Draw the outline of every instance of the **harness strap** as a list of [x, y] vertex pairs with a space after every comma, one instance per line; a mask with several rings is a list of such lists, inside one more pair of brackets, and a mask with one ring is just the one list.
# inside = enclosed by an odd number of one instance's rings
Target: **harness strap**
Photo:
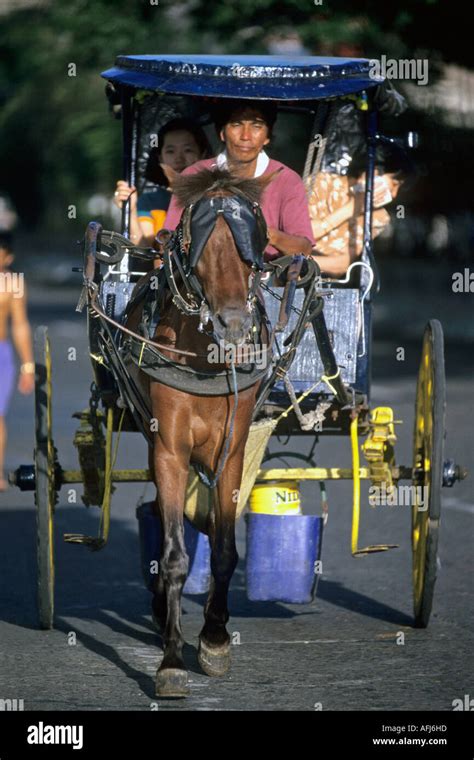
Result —
[[178, 235], [174, 235], [166, 246], [163, 253], [163, 264], [167, 282], [173, 297], [173, 301], [180, 310], [188, 316], [197, 315], [201, 307], [195, 302], [194, 298], [192, 302], [187, 302], [180, 293], [177, 286], [173, 270], [173, 264], [175, 265], [184, 284], [188, 293], [192, 297], [192, 290], [178, 256], [175, 252], [175, 243]]
[[127, 328], [106, 314], [103, 310], [97, 303], [97, 292], [94, 291], [90, 299], [90, 309], [96, 313], [96, 316], [98, 316], [124, 333], [148, 345], [163, 349], [181, 355], [183, 355], [195, 358], [202, 358], [207, 355], [197, 354], [197, 353], [175, 348], [149, 339]]
[[[200, 371], [185, 365], [174, 362], [154, 347], [141, 343], [139, 339], [131, 338], [123, 344], [125, 364], [133, 363], [157, 382], [192, 394], [206, 396], [217, 396], [228, 395], [233, 392], [233, 377], [231, 369], [226, 369], [219, 371]], [[257, 364], [255, 361], [236, 366], [238, 390], [242, 391], [256, 383], [267, 375], [271, 358], [271, 352], [267, 347], [261, 357], [261, 364]], [[231, 357], [229, 364], [235, 363], [235, 357]]]
[[[335, 102], [329, 102], [326, 107], [327, 109], [323, 117], [323, 124], [317, 114], [315, 121], [315, 128], [322, 131], [313, 137], [313, 140], [308, 150], [308, 154], [303, 177], [303, 181], [307, 187], [307, 193], [311, 192], [314, 181], [319, 172], [325, 154], [327, 142], [332, 124], [336, 117], [337, 109]], [[316, 157], [313, 168], [311, 165], [313, 161], [315, 149], [317, 144], [316, 137], [321, 138], [316, 153]], [[316, 121], [320, 123], [316, 127]], [[324, 136], [320, 133], [324, 132]]]

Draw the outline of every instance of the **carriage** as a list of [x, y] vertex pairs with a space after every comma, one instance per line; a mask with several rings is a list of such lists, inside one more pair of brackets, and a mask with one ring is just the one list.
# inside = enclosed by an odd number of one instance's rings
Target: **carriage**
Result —
[[[383, 80], [374, 76], [368, 59], [201, 56], [118, 56], [114, 67], [103, 73], [112, 113], [121, 118], [123, 135], [123, 177], [128, 183], [142, 188], [150, 133], [171, 118], [186, 115], [210, 130], [210, 106], [221, 98], [272, 100], [278, 104], [283, 144], [294, 123], [299, 135], [306, 135], [307, 155], [301, 154], [302, 139], [296, 148], [305, 183], [319, 173], [333, 117], [341, 101], [359, 110], [365, 126], [366, 172], [362, 253], [343, 277], [323, 277], [311, 261], [291, 278], [295, 262], [291, 256], [282, 256], [265, 264], [259, 281], [274, 336], [273, 355], [261, 382], [245, 453], [244, 471], [237, 512], [239, 516], [255, 488], [267, 484], [294, 484], [306, 481], [353, 480], [353, 498], [351, 551], [354, 557], [389, 549], [390, 545], [358, 547], [361, 480], [391, 491], [403, 480], [413, 483], [411, 531], [413, 556], [414, 623], [424, 628], [429, 622], [435, 583], [442, 486], [451, 486], [466, 473], [444, 454], [445, 387], [442, 326], [436, 319], [428, 322], [423, 336], [416, 397], [412, 463], [403, 466], [395, 461], [395, 415], [389, 406], [370, 408], [372, 303], [379, 287], [371, 230], [377, 146], [393, 142], [379, 132], [376, 94]], [[62, 469], [53, 440], [51, 354], [46, 326], [37, 330], [35, 340], [36, 386], [36, 442], [33, 465], [21, 465], [10, 479], [23, 490], [35, 490], [38, 538], [38, 602], [40, 627], [52, 628], [54, 618], [54, 514], [61, 486], [82, 482], [84, 503], [102, 508], [98, 538], [67, 534], [65, 540], [101, 549], [108, 538], [113, 483], [150, 481], [151, 471], [115, 469], [116, 443], [121, 433], [144, 432], [139, 410], [143, 401], [130, 376], [124, 356], [127, 339], [124, 318], [138, 281], [156, 257], [155, 250], [139, 248], [130, 241], [130, 206], [124, 204], [121, 233], [105, 230], [95, 221], [87, 226], [84, 244], [83, 287], [77, 310], [86, 308], [90, 353], [94, 377], [89, 408], [76, 414], [80, 422], [74, 441], [80, 465], [76, 470]], [[281, 433], [316, 442], [330, 434], [348, 438], [353, 460], [350, 468], [316, 466], [309, 455], [301, 468], [262, 467], [269, 439]], [[209, 488], [190, 470], [185, 514], [199, 529], [209, 505]]]

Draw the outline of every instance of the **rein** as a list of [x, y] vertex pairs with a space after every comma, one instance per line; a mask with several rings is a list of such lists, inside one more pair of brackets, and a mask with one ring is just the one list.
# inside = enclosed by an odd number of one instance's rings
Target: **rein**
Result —
[[123, 333], [127, 334], [143, 343], [154, 347], [172, 352], [177, 354], [184, 355], [194, 358], [205, 358], [208, 354], [201, 354], [171, 347], [157, 342], [147, 338], [133, 331], [116, 321], [104, 312], [97, 303], [98, 292], [94, 291], [90, 297], [90, 308], [106, 321], [111, 324]]
[[[173, 302], [179, 310], [187, 316], [196, 316], [200, 314], [201, 306], [196, 301], [196, 294], [202, 303], [206, 301], [199, 282], [194, 276], [194, 281], [191, 282], [183, 264], [183, 254], [187, 254], [189, 242], [184, 243], [183, 236], [183, 230], [184, 222], [181, 222], [163, 250], [163, 266], [168, 286], [172, 294], [172, 298]], [[187, 301], [180, 293], [177, 285], [173, 269], [173, 265], [175, 266], [181, 279], [186, 291]], [[191, 211], [192, 205], [185, 212], [186, 215]]]
[[[94, 290], [91, 296], [90, 294], [89, 308], [99, 316], [117, 329], [135, 339], [141, 343], [155, 348], [164, 350], [178, 354], [188, 356], [192, 358], [207, 358], [208, 354], [193, 352], [175, 348], [158, 342], [148, 338], [126, 327], [109, 316], [97, 303], [98, 292]], [[249, 351], [249, 356], [245, 356], [245, 361], [251, 362], [255, 357], [255, 350]], [[272, 350], [270, 342], [262, 351], [266, 353]]]

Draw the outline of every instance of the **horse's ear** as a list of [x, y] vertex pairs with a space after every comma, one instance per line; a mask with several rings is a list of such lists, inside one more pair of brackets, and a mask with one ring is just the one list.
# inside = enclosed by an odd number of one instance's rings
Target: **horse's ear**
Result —
[[173, 185], [176, 180], [181, 175], [169, 166], [165, 164], [160, 162], [160, 166], [168, 181], [169, 187], [173, 190]]
[[283, 169], [283, 167], [280, 167], [273, 172], [267, 175], [262, 175], [254, 180], [259, 183], [263, 192], [268, 186]]

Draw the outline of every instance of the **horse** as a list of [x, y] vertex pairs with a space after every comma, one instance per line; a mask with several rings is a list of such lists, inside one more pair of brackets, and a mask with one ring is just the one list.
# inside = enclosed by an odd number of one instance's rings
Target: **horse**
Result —
[[[256, 347], [255, 334], [263, 351], [269, 349], [269, 332], [264, 318], [258, 319], [259, 303], [257, 286], [268, 236], [258, 200], [274, 175], [251, 179], [238, 178], [223, 169], [173, 177], [171, 187], [183, 211], [180, 226], [173, 237], [175, 257], [168, 241], [164, 254], [167, 285], [161, 288], [158, 321], [149, 334], [162, 347], [155, 358], [149, 356], [147, 369], [136, 359], [130, 370], [152, 414], [144, 423], [157, 422], [150, 449], [150, 467], [156, 487], [155, 514], [161, 517], [163, 542], [152, 602], [152, 618], [162, 636], [164, 655], [156, 676], [156, 694], [160, 697], [184, 697], [190, 692], [182, 651], [184, 643], [181, 621], [181, 597], [189, 563], [184, 541], [185, 492], [191, 463], [213, 477], [214, 502], [203, 530], [209, 537], [211, 549], [211, 585], [204, 611], [204, 624], [199, 636], [198, 660], [206, 675], [223, 676], [230, 668], [230, 638], [227, 630], [229, 585], [238, 561], [235, 539], [235, 517], [243, 466], [244, 452], [259, 388], [264, 376], [248, 358]], [[143, 298], [129, 313], [125, 326], [134, 330], [140, 325], [144, 308]], [[234, 348], [234, 369], [230, 368], [227, 354], [211, 361], [210, 347]], [[249, 349], [239, 365], [239, 354], [244, 348]], [[145, 276], [151, 283], [156, 271]], [[188, 386], [192, 379], [201, 387]], [[159, 357], [162, 369], [155, 369]], [[237, 378], [239, 368], [247, 370]], [[153, 295], [156, 305], [158, 287]]]

